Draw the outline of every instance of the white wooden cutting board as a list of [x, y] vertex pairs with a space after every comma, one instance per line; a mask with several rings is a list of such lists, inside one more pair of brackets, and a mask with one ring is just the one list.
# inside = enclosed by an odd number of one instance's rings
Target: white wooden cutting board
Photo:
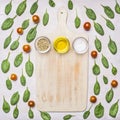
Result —
[[69, 52], [65, 54], [59, 54], [52, 48], [49, 52], [45, 54], [41, 54], [36, 51], [36, 73], [37, 93], [37, 106], [38, 110], [43, 111], [81, 111], [85, 109], [86, 108], [87, 98], [87, 87], [88, 67], [88, 51], [84, 54], [80, 55], [76, 54], [72, 47], [72, 43], [75, 38], [78, 37], [83, 37], [87, 39], [88, 39], [87, 36], [80, 34], [79, 35], [68, 30], [66, 26], [67, 16], [67, 11], [63, 8], [61, 8], [58, 12], [58, 24], [57, 29], [50, 34], [46, 33], [41, 34], [40, 36], [45, 36], [49, 38], [52, 44], [55, 38], [60, 36], [64, 36], [68, 38], [70, 42], [71, 46]]

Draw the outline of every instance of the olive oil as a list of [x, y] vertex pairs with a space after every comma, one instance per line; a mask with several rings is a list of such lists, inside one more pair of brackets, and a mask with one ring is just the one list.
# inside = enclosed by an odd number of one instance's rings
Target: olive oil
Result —
[[54, 40], [53, 46], [55, 50], [59, 53], [65, 53], [69, 51], [70, 47], [70, 43], [68, 39], [65, 37], [61, 36], [57, 38]]

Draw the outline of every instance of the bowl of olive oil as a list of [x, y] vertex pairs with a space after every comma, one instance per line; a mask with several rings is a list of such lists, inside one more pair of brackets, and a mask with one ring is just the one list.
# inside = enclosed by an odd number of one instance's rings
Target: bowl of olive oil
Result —
[[67, 53], [68, 52], [70, 48], [70, 44], [69, 40], [65, 37], [63, 36], [62, 36], [55, 38], [55, 39], [53, 43], [53, 46], [55, 50], [57, 53], [62, 53], [60, 54], [64, 53]]

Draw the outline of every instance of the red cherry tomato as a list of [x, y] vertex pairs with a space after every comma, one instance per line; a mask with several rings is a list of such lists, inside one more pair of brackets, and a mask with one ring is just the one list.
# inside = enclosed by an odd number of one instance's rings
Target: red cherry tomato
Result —
[[85, 22], [83, 27], [84, 27], [85, 30], [88, 31], [90, 30], [91, 26], [90, 22]]

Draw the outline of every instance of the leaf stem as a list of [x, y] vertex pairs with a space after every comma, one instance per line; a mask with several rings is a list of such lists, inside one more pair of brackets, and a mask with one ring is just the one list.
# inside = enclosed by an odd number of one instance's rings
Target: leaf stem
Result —
[[12, 18], [14, 19], [18, 16], [16, 15]]
[[106, 20], [107, 20], [102, 14], [101, 17], [105, 19]]
[[112, 67], [114, 67], [114, 66], [111, 62]]
[[11, 5], [12, 1], [12, 0], [10, 2]]
[[16, 39], [19, 41], [20, 37], [20, 36]]
[[117, 101], [118, 104], [119, 100], [119, 98]]
[[77, 7], [76, 10], [76, 16], [78, 17]]
[[14, 30], [15, 29], [13, 29], [10, 34], [10, 36], [11, 36]]
[[104, 5], [101, 4], [101, 5], [104, 9]]
[[38, 24], [35, 26], [35, 30], [37, 28]]
[[93, 103], [88, 110], [89, 111], [90, 111], [93, 105]]
[[23, 74], [23, 67], [22, 69], [22, 76]]
[[10, 53], [9, 51], [7, 58], [8, 61], [10, 54]]
[[96, 75], [96, 80], [98, 83], [98, 79]]
[[46, 14], [47, 12], [47, 7], [46, 9]]
[[30, 60], [30, 55], [29, 53], [28, 60], [29, 62]]
[[86, 8], [88, 7], [84, 6], [85, 9], [88, 9]]
[[96, 60], [94, 60], [94, 64], [96, 64]]
[[3, 100], [5, 101], [5, 96], [3, 96]]
[[111, 41], [111, 36], [109, 34], [109, 38]]

